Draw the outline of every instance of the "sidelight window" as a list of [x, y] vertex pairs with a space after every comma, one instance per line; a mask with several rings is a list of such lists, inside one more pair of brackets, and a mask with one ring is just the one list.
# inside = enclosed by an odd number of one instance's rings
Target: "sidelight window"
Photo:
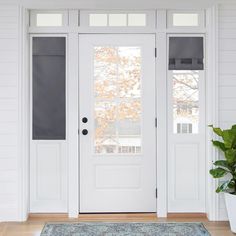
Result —
[[202, 73], [201, 72], [204, 68], [204, 58], [203, 41], [203, 37], [169, 37], [169, 72], [171, 80], [172, 94], [172, 98], [173, 130], [174, 133], [183, 134], [192, 133], [194, 134], [199, 133], [200, 111], [200, 98], [199, 94], [200, 90], [200, 83], [203, 78], [201, 77]]
[[33, 140], [64, 140], [66, 136], [66, 97], [65, 99], [66, 91], [66, 41], [65, 37], [33, 37], [32, 42], [33, 51], [32, 66], [33, 73], [32, 77], [33, 91], [33, 102], [32, 106], [33, 114], [32, 124]]

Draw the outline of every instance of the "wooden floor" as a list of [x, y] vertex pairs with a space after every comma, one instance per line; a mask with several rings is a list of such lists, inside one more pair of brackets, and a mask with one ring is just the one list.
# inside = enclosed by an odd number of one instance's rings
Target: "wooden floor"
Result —
[[27, 222], [19, 223], [13, 223], [15, 222], [7, 223], [0, 223], [0, 236], [39, 236], [42, 229], [45, 223], [48, 222], [93, 222], [97, 221], [102, 222], [203, 222], [205, 226], [211, 234], [213, 236], [227, 236], [236, 235], [231, 233], [228, 222], [209, 222], [204, 216], [200, 215], [198, 217], [191, 215], [171, 215], [167, 218], [157, 218], [155, 214], [84, 214], [80, 215], [78, 219], [68, 219], [66, 215], [52, 215], [38, 214], [36, 215], [31, 215]]

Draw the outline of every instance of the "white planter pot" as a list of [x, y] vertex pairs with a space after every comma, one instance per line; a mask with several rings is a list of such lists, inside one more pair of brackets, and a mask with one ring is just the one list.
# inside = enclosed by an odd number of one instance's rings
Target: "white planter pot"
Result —
[[236, 195], [231, 194], [227, 193], [225, 193], [226, 209], [227, 207], [228, 216], [230, 223], [231, 231], [235, 233], [236, 233]]

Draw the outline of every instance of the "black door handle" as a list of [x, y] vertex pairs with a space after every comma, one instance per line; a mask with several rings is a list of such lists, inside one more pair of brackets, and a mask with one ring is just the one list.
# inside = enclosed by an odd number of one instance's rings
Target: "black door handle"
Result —
[[88, 118], [87, 117], [83, 117], [82, 120], [83, 123], [87, 123], [88, 122]]
[[87, 135], [88, 134], [88, 130], [87, 129], [83, 129], [82, 132], [83, 135]]

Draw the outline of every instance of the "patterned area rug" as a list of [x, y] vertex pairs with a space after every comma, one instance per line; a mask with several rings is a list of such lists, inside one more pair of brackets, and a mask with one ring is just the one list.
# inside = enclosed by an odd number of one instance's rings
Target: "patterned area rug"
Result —
[[42, 231], [41, 236], [210, 236], [210, 235], [203, 225], [202, 223], [47, 223]]

